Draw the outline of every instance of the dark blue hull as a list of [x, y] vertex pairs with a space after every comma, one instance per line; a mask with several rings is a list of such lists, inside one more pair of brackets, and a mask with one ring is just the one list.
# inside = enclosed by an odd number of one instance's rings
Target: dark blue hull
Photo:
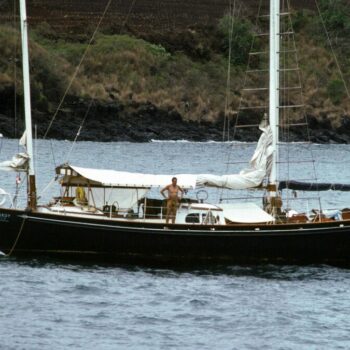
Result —
[[19, 210], [0, 209], [0, 250], [6, 254], [12, 250], [12, 255], [30, 254], [73, 256], [78, 258], [91, 257], [105, 259], [121, 260], [131, 262], [139, 260], [152, 262], [161, 261], [176, 263], [189, 262], [215, 262], [250, 263], [268, 262], [277, 263], [350, 263], [350, 221], [339, 221], [320, 223], [265, 225], [241, 225], [219, 226], [189, 225], [169, 225], [168, 229], [164, 229], [164, 224], [156, 224], [127, 221], [118, 221], [106, 219], [85, 218], [39, 213], [31, 213]]

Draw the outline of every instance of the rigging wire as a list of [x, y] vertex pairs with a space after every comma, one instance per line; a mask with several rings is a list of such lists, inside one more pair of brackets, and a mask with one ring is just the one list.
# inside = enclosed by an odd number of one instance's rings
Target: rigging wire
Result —
[[230, 22], [229, 35], [229, 47], [228, 60], [227, 75], [226, 88], [225, 105], [224, 116], [223, 137], [223, 141], [225, 141], [226, 131], [227, 128], [227, 140], [229, 140], [229, 117], [228, 112], [230, 103], [230, 99], [231, 77], [231, 65], [232, 45], [233, 33], [234, 19], [236, 7], [236, 1], [234, 0], [232, 5], [231, 0], [229, 6], [230, 6], [229, 13]]
[[315, 0], [315, 2], [321, 21], [322, 25], [324, 30], [330, 47], [335, 61], [337, 67], [345, 89], [347, 94], [348, 98], [350, 98], [350, 93], [341, 68], [338, 60], [332, 43], [330, 37], [329, 33], [327, 30], [322, 14], [321, 10], [318, 3], [318, 0]]
[[122, 30], [125, 26], [127, 22], [128, 21], [132, 11], [136, 2], [136, 0], [132, 0], [134, 1], [132, 2], [127, 15], [121, 27], [120, 32], [120, 34]]
[[[106, 14], [111, 4], [112, 0], [109, 0], [99, 21], [93, 33], [77, 67], [61, 100], [55, 112], [45, 133], [43, 139], [47, 137], [49, 131], [53, 123], [56, 118], [58, 113], [71, 86], [78, 73], [80, 68], [95, 37]], [[94, 101], [94, 98], [91, 98], [88, 108], [80, 125], [71, 147], [67, 154], [66, 158], [66, 162], [68, 162], [70, 156], [80, 135], [81, 131], [89, 113]], [[136, 0], [134, 0], [131, 4], [127, 15], [120, 29], [120, 35], [128, 20], [134, 7]], [[54, 153], [53, 141], [50, 138], [50, 146], [54, 164], [56, 168], [57, 165]], [[53, 183], [56, 179], [56, 176], [41, 192], [39, 198]]]
[[95, 100], [91, 99], [86, 112], [77, 132], [71, 147], [66, 157], [66, 159], [65, 163], [68, 163], [69, 159], [70, 156], [74, 148], [78, 138], [80, 135], [81, 131], [89, 113], [92, 106]]
[[[65, 163], [68, 163], [69, 159], [70, 156], [72, 152], [81, 133], [81, 131], [88, 116], [92, 106], [94, 103], [94, 99], [95, 95], [91, 98], [86, 112], [81, 123], [74, 139], [71, 147], [67, 154]], [[119, 34], [121, 34], [121, 33], [127, 22], [131, 14], [133, 9], [136, 2], [136, 0], [133, 0], [130, 7], [127, 15], [122, 25], [121, 26]], [[99, 26], [102, 21], [102, 19], [99, 24]]]
[[[15, 42], [15, 46], [14, 50], [15, 50], [13, 63], [14, 61], [14, 138], [17, 138], [17, 66], [16, 61], [18, 50], [18, 39], [16, 39]], [[17, 3], [18, 2], [14, 1], [13, 11], [14, 21], [14, 26], [17, 27], [17, 15], [16, 17], [17, 11]]]
[[[289, 59], [288, 53], [290, 52], [291, 41], [290, 35], [287, 35], [287, 40], [284, 40], [284, 37], [280, 36], [281, 42], [280, 51], [283, 52], [281, 59], [282, 65], [284, 69], [282, 73], [282, 85], [286, 87], [290, 86], [291, 82], [290, 76], [291, 72], [287, 70], [291, 63]], [[287, 125], [287, 128], [282, 128], [282, 132], [280, 131], [286, 142], [290, 142], [290, 109], [283, 109], [281, 115], [281, 120], [280, 124]], [[287, 161], [286, 164], [286, 168], [287, 178], [290, 179], [290, 159], [291, 161], [290, 147], [286, 147], [286, 157]], [[290, 14], [287, 17], [287, 24], [284, 17], [281, 24], [281, 32], [289, 32], [293, 33], [293, 29], [287, 25], [290, 18]], [[284, 104], [288, 105], [292, 105], [290, 94], [288, 89], [283, 89], [283, 95], [282, 100]], [[288, 2], [284, 1], [283, 0], [281, 12], [289, 13], [290, 10]], [[289, 191], [287, 191], [286, 196], [286, 208], [289, 208], [289, 204], [290, 200]], [[281, 158], [281, 151], [279, 155]], [[300, 81], [299, 84], [300, 87]]]
[[[239, 113], [241, 109], [243, 101], [243, 94], [242, 94], [239, 100], [238, 108], [234, 125], [233, 130], [232, 140], [234, 140], [236, 135], [239, 117]], [[233, 143], [228, 146], [226, 168], [225, 174], [226, 173], [227, 175], [230, 167], [231, 157], [232, 157], [231, 153], [233, 149], [236, 145]], [[248, 72], [251, 62], [251, 57], [249, 54], [248, 59], [248, 61], [246, 67], [242, 88], [246, 86], [248, 78]], [[264, 0], [259, 0], [258, 13], [255, 23], [255, 27], [259, 26], [258, 25], [259, 20], [262, 7], [262, 1]], [[225, 190], [223, 186], [218, 194], [219, 198], [218, 202], [221, 202], [223, 199], [223, 195]], [[255, 41], [256, 36], [253, 36], [249, 52], [252, 52], [254, 47]]]
[[[111, 4], [112, 0], [108, 0], [108, 1], [96, 27], [83, 54], [66, 89], [62, 98], [53, 116], [43, 137], [45, 140], [47, 136], [57, 115], [60, 110], [67, 95], [72, 85], [72, 84], [76, 77], [85, 58], [90, 47], [96, 35], [105, 16]], [[120, 34], [128, 21], [134, 7], [136, 0], [133, 0], [130, 7], [127, 15], [120, 29]], [[80, 134], [81, 129], [81, 125], [80, 127], [74, 141], [76, 143], [77, 138]], [[84, 115], [83, 124], [86, 119], [88, 113]], [[67, 160], [72, 150], [72, 149], [69, 150]], [[51, 139], [51, 148], [53, 151], [52, 141]], [[88, 109], [89, 111], [91, 107], [91, 102]], [[56, 166], [56, 162], [54, 158], [54, 163]], [[73, 144], [72, 148], [75, 145]]]
[[[314, 153], [312, 149], [311, 142], [310, 145], [309, 150], [312, 161], [312, 166], [314, 178], [312, 180], [316, 182], [318, 181], [318, 176], [316, 168]], [[301, 75], [300, 70], [296, 70], [297, 74], [299, 83], [301, 87], [300, 90], [301, 94], [300, 95], [301, 100], [301, 104], [305, 106], [304, 93], [303, 95], [302, 79]], [[300, 60], [297, 48], [296, 45], [295, 36], [293, 33], [293, 40], [292, 39], [294, 54], [295, 52], [295, 56], [297, 67], [301, 66], [300, 65]], [[304, 119], [306, 122], [306, 131], [308, 142], [311, 138], [311, 134], [308, 121], [308, 117], [305, 111], [305, 108], [303, 108]], [[320, 193], [318, 190], [317, 195], [318, 195], [319, 209], [322, 210], [322, 206]], [[294, 29], [292, 20], [290, 14], [288, 17], [290, 23], [289, 24], [292, 30], [294, 34]], [[288, 9], [290, 9], [291, 8], [290, 4], [290, 0], [286, 0], [287, 2]]]
[[12, 199], [13, 207], [16, 208], [17, 206], [17, 201], [20, 193], [24, 185], [28, 180], [27, 176], [26, 179], [27, 180], [22, 180], [20, 176], [20, 173], [17, 173], [16, 180], [16, 188], [15, 193]]
[[[89, 113], [93, 104], [94, 104], [94, 100], [95, 94], [90, 100], [87, 110], [80, 125], [78, 130], [74, 139], [71, 147], [67, 154], [65, 163], [68, 163], [69, 159], [70, 156], [72, 152], [81, 133], [81, 131], [83, 127]], [[120, 35], [129, 18], [133, 8], [136, 2], [136, 0], [133, 0], [133, 1], [130, 7], [127, 15], [120, 29]], [[101, 21], [99, 24], [100, 25]]]
[[[54, 121], [56, 118], [71, 87], [77, 75], [84, 60], [93, 41], [105, 16], [111, 4], [112, 0], [108, 0], [108, 1], [102, 14], [92, 35], [82, 56], [77, 67], [76, 68], [71, 79], [57, 108], [52, 118], [51, 119], [47, 129], [42, 139], [45, 140], [52, 126]], [[52, 139], [50, 139], [49, 142], [54, 165], [55, 168], [57, 165], [55, 157], [55, 153]], [[41, 194], [50, 186], [51, 182], [45, 187]], [[86, 116], [83, 120], [85, 121]], [[74, 142], [73, 144], [72, 148], [74, 146]]]
[[[283, 61], [286, 66], [289, 62], [286, 54], [289, 49], [291, 44], [294, 48], [295, 56], [296, 63], [299, 68], [299, 60], [298, 53], [296, 47], [294, 34], [293, 25], [290, 15], [287, 17], [290, 23], [289, 26], [284, 22], [285, 31], [282, 27], [282, 31], [293, 35], [292, 37], [288, 36], [285, 44], [288, 48], [283, 55]], [[288, 127], [285, 131], [285, 135], [289, 141], [290, 138], [290, 130], [289, 121], [291, 117], [291, 112], [287, 109], [282, 109], [282, 116], [285, 122]], [[291, 72], [284, 71], [282, 77], [281, 77], [286, 85], [292, 81], [290, 76]], [[283, 92], [283, 99], [286, 101], [292, 101], [291, 93], [287, 90]], [[297, 71], [298, 77], [300, 84], [300, 97], [302, 100], [302, 105], [304, 105], [302, 90], [301, 78], [300, 71]], [[234, 135], [238, 125], [238, 119], [241, 108], [243, 97], [242, 95], [240, 102], [236, 122], [234, 130]], [[313, 167], [314, 178], [313, 180], [317, 181], [317, 174], [314, 160], [312, 163]], [[310, 131], [308, 125], [306, 125], [307, 136], [310, 141]], [[321, 206], [320, 195], [318, 194], [318, 199], [320, 210]], [[221, 189], [221, 196], [220, 201], [224, 200], [222, 196], [224, 189]], [[250, 55], [249, 57], [247, 66], [247, 70], [250, 65]], [[312, 159], [315, 159], [311, 148], [310, 149]], [[289, 0], [286, 0], [288, 9], [290, 7]], [[259, 12], [257, 18], [259, 18], [260, 11], [261, 7], [261, 3], [260, 1]], [[307, 117], [304, 110], [304, 116], [307, 122]], [[253, 42], [251, 48], [251, 52], [254, 45], [254, 37]], [[247, 78], [247, 74], [246, 73], [245, 79], [244, 86]], [[288, 168], [288, 173], [290, 173], [290, 168]], [[288, 31], [288, 27], [292, 29]], [[291, 105], [291, 103], [287, 103], [287, 105]], [[288, 160], [290, 156], [288, 152]], [[228, 157], [230, 160], [230, 153]], [[229, 166], [227, 165], [227, 171]], [[226, 162], [228, 164], [231, 162]]]
[[55, 112], [43, 137], [45, 140], [47, 136], [57, 115], [60, 110], [67, 95], [79, 71], [82, 64], [95, 37], [104, 18], [106, 13], [109, 8], [112, 1], [113, 0], [108, 0], [108, 1], [107, 5], [106, 5], [103, 13], [100, 18], [98, 23], [92, 35], [82, 56], [77, 66], [69, 83], [59, 104]]
[[57, 175], [53, 177], [50, 181], [44, 188], [45, 189], [42, 189], [39, 196], [38, 197], [39, 200], [45, 192], [57, 181], [58, 177]]
[[[237, 131], [239, 116], [239, 111], [241, 110], [243, 102], [243, 94], [240, 98], [239, 102], [238, 111], [234, 127], [232, 140], [233, 139], [234, 140]], [[246, 86], [248, 78], [248, 74], [247, 72], [249, 69], [251, 62], [251, 57], [249, 54], [248, 61], [246, 67], [246, 72], [244, 78], [243, 84], [243, 88]], [[259, 19], [262, 6], [262, 1], [264, 0], [259, 0], [258, 14], [256, 18], [255, 27], [257, 27]], [[249, 52], [252, 52], [255, 42], [255, 36], [253, 36], [253, 38]], [[228, 158], [228, 162], [230, 159], [230, 154]]]

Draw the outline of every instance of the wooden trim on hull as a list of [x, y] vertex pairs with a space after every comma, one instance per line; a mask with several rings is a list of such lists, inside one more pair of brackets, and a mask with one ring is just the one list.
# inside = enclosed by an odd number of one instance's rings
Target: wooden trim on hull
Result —
[[126, 260], [171, 261], [177, 263], [189, 261], [265, 262], [319, 263], [324, 262], [350, 262], [350, 221], [339, 221], [335, 222], [279, 225], [232, 225], [228, 226], [170, 225], [165, 230], [163, 224], [133, 222], [101, 219], [81, 218], [42, 213], [32, 213], [18, 210], [0, 209], [0, 249], [6, 254], [12, 249], [24, 219], [23, 231], [14, 250], [13, 255], [24, 254], [67, 255], [79, 257], [88, 256]]

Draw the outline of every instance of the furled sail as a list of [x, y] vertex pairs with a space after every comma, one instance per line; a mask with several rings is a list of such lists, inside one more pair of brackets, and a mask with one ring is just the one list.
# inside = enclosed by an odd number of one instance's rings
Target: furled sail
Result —
[[11, 160], [0, 162], [0, 170], [10, 171], [14, 171], [18, 172], [27, 170], [27, 168], [29, 157], [27, 153], [19, 153], [14, 156], [13, 156]]
[[72, 185], [82, 183], [86, 180], [91, 184], [100, 185], [108, 187], [139, 188], [161, 187], [169, 184], [173, 176], [177, 177], [179, 185], [185, 189], [193, 189], [197, 186], [219, 187], [233, 189], [244, 189], [257, 187], [261, 184], [265, 176], [268, 176], [271, 170], [272, 152], [272, 133], [270, 127], [265, 120], [258, 126], [262, 132], [256, 149], [253, 156], [250, 161], [250, 168], [243, 170], [238, 174], [218, 176], [209, 174], [180, 174], [166, 175], [123, 172], [113, 170], [95, 169], [78, 167], [67, 164], [62, 165], [56, 168], [57, 175], [63, 175], [62, 184], [69, 183]]
[[56, 168], [57, 175], [63, 175], [62, 184], [68, 183], [72, 184], [85, 182], [84, 178], [91, 184], [97, 184], [108, 187], [139, 188], [147, 188], [165, 186], [169, 184], [173, 176], [177, 177], [179, 185], [186, 189], [193, 189], [197, 186], [219, 187], [233, 189], [244, 189], [257, 187], [261, 184], [265, 176], [268, 176], [271, 170], [272, 152], [272, 134], [271, 129], [265, 119], [258, 127], [262, 132], [253, 156], [250, 161], [250, 168], [243, 170], [238, 174], [218, 176], [209, 174], [183, 174], [165, 175], [123, 172], [113, 170], [95, 169], [78, 167], [67, 164], [62, 165]]
[[253, 156], [250, 161], [250, 168], [242, 170], [239, 174], [235, 174], [219, 176], [208, 174], [198, 175], [197, 180], [197, 186], [217, 187], [232, 189], [245, 189], [257, 187], [261, 184], [265, 176], [269, 176], [271, 169], [273, 148], [272, 147], [272, 131], [266, 120], [263, 120], [259, 126], [259, 128], [262, 132], [256, 149]]
[[[11, 160], [0, 162], [0, 170], [5, 171], [13, 171], [20, 172], [27, 171], [29, 159], [29, 155], [26, 152], [18, 153], [18, 154], [14, 155]], [[19, 142], [19, 144], [25, 148], [26, 146], [26, 133], [25, 131]]]

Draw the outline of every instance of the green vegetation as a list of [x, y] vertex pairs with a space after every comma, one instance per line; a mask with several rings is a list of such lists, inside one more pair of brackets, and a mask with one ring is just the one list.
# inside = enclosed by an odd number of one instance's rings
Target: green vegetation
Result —
[[[314, 31], [314, 38], [316, 38], [317, 42], [323, 42], [323, 45], [329, 52], [331, 44], [336, 55], [346, 84], [349, 84], [350, 80], [350, 44], [349, 40], [350, 32], [350, 18], [349, 5], [347, 0], [319, 0], [319, 6], [322, 18], [318, 17], [316, 22], [317, 26], [320, 30], [317, 32]], [[332, 77], [326, 83], [328, 95], [332, 103], [336, 105], [347, 104], [349, 103], [348, 99], [346, 95], [346, 91], [342, 77], [338, 69], [335, 59], [332, 55], [327, 67], [328, 75]], [[324, 28], [328, 31], [328, 37], [324, 32]]]
[[349, 5], [347, 0], [320, 0], [320, 8], [325, 25], [327, 29], [330, 33], [332, 37], [337, 37], [348, 38], [350, 34], [350, 18]]
[[[64, 41], [60, 39], [49, 41], [47, 32], [51, 37], [55, 37], [46, 25], [44, 34], [36, 30], [32, 38], [54, 59], [61, 63], [67, 74], [73, 75], [74, 67], [78, 66], [82, 56], [85, 54], [85, 58], [80, 66], [75, 83], [71, 92], [85, 97], [90, 97], [107, 100], [112, 97], [122, 102], [133, 100], [139, 102], [149, 101], [160, 107], [176, 109], [187, 119], [201, 119], [212, 120], [216, 118], [225, 97], [225, 87], [223, 83], [226, 79], [227, 58], [220, 54], [213, 55], [213, 60], [207, 61], [197, 61], [180, 52], [170, 53], [161, 44], [154, 44], [147, 41], [126, 35], [114, 35], [98, 34], [90, 47], [79, 42]], [[244, 72], [240, 71], [239, 75], [243, 76]], [[237, 70], [235, 73], [237, 81]]]
[[246, 65], [248, 60], [248, 56], [252, 45], [253, 37], [253, 26], [251, 22], [247, 20], [237, 18], [230, 15], [225, 15], [220, 21], [218, 26], [219, 30], [223, 37], [221, 47], [223, 51], [228, 54], [231, 41], [231, 49], [233, 54], [231, 59], [232, 65]]
[[[230, 30], [232, 35], [231, 78], [231, 110], [237, 110], [244, 78], [244, 71], [256, 29], [249, 20], [233, 18], [226, 14], [208, 34], [208, 28], [192, 28], [180, 33], [172, 33], [171, 44], [154, 39], [149, 41], [129, 35], [118, 35], [111, 32], [97, 34], [90, 46], [86, 45], [90, 40], [83, 36], [67, 37], [57, 32], [46, 23], [40, 23], [31, 34], [31, 60], [32, 88], [34, 107], [44, 112], [53, 112], [79, 66], [75, 79], [69, 90], [70, 95], [93, 98], [108, 101], [114, 100], [126, 105], [132, 105], [131, 101], [142, 102], [150, 102], [159, 107], [177, 110], [185, 119], [198, 120], [217, 120], [225, 105]], [[293, 20], [293, 25], [300, 34], [296, 35], [299, 64], [302, 69], [302, 84], [304, 88], [306, 105], [314, 106], [310, 113], [317, 114], [339, 111], [350, 113], [350, 103], [346, 98], [344, 87], [339, 75], [324, 34], [321, 42], [322, 23], [311, 11], [298, 11]], [[350, 46], [348, 38], [350, 34], [350, 15], [346, 8], [346, 0], [321, 0], [321, 9], [326, 26], [334, 42], [345, 44], [338, 51], [345, 78], [350, 81]], [[17, 31], [2, 24], [0, 28], [0, 90], [14, 85], [15, 76], [19, 77], [21, 69], [20, 61], [14, 59], [18, 54], [19, 35]], [[247, 86], [261, 87], [266, 86], [268, 82], [248, 77]], [[261, 96], [257, 94], [250, 98], [257, 105], [261, 105]], [[264, 68], [262, 60], [257, 58], [253, 63], [255, 68]], [[267, 49], [263, 43], [255, 42], [261, 52]], [[299, 83], [288, 77], [282, 77], [291, 85]], [[22, 87], [17, 83], [18, 92]]]
[[327, 88], [328, 96], [329, 94], [331, 100], [335, 105], [339, 105], [345, 96], [345, 91], [343, 81], [339, 80], [333, 80], [328, 84]]

